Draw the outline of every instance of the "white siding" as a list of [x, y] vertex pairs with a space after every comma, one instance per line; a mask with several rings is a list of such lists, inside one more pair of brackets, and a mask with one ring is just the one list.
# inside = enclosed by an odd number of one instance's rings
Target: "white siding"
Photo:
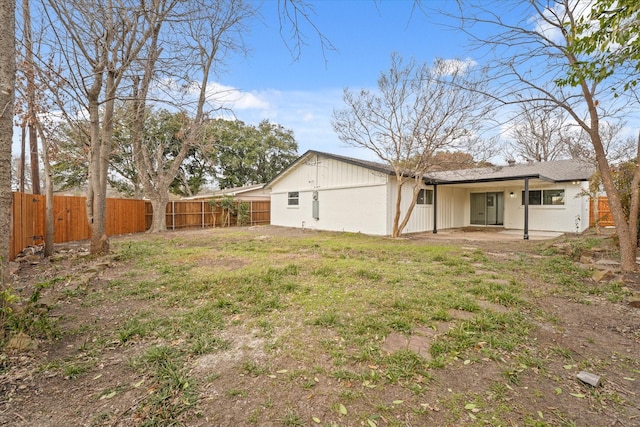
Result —
[[462, 188], [447, 186], [438, 186], [437, 193], [438, 202], [437, 205], [438, 210], [437, 217], [438, 229], [457, 228], [465, 226], [465, 213], [468, 209], [468, 193], [466, 189]]
[[[586, 183], [579, 184], [565, 183], [530, 186], [530, 190], [557, 189], [565, 189], [564, 205], [556, 206], [543, 205], [529, 206], [529, 230], [565, 232], [582, 232], [588, 228], [589, 216], [588, 208], [589, 204], [588, 197], [579, 195]], [[522, 196], [523, 186], [507, 189], [505, 196], [505, 228], [524, 229], [524, 207], [522, 203]], [[508, 197], [513, 190], [514, 198]]]
[[[299, 162], [271, 185], [271, 222], [275, 225], [337, 231], [356, 232], [377, 235], [391, 235], [395, 205], [396, 185], [395, 177], [328, 157], [312, 154]], [[504, 194], [504, 205], [503, 220], [505, 228], [524, 229], [524, 210], [520, 198], [525, 183], [512, 181], [491, 184], [441, 185], [437, 189], [438, 229], [456, 228], [470, 225], [470, 193], [499, 192]], [[588, 183], [555, 183], [531, 182], [530, 190], [553, 189], [565, 189], [565, 204], [560, 206], [529, 206], [529, 230], [569, 232], [583, 231], [589, 227], [588, 197], [577, 196]], [[402, 233], [433, 231], [433, 205], [416, 205], [409, 221]], [[406, 212], [412, 197], [412, 182], [403, 187], [401, 216]], [[299, 206], [288, 206], [288, 192], [299, 192]], [[319, 218], [313, 218], [313, 207], [312, 200], [314, 192], [318, 192]]]
[[[387, 175], [364, 168], [321, 156], [313, 156], [296, 166], [272, 185], [271, 200], [271, 223], [275, 225], [336, 231], [361, 232], [366, 234], [387, 235]], [[312, 199], [313, 191], [317, 191], [319, 206], [319, 219], [313, 218]], [[299, 206], [288, 206], [288, 193], [292, 191], [299, 191]]]

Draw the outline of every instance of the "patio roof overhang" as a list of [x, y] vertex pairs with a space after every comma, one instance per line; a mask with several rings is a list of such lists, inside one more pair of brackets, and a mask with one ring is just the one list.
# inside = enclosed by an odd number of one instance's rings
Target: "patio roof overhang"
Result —
[[433, 185], [434, 190], [433, 233], [437, 234], [437, 188], [442, 185], [457, 186], [476, 186], [485, 185], [489, 183], [506, 182], [523, 182], [524, 186], [524, 227], [523, 240], [529, 240], [529, 186], [531, 180], [537, 180], [554, 183], [559, 182], [574, 182], [583, 180], [566, 180], [558, 181], [544, 176], [540, 174], [531, 174], [527, 175], [522, 175], [466, 179], [454, 179], [444, 180], [432, 179], [425, 177], [425, 184], [429, 185]]

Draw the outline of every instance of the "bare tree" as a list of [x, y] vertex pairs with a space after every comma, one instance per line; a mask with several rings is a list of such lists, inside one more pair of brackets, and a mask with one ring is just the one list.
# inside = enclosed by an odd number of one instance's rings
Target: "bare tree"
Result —
[[515, 122], [511, 130], [510, 135], [513, 139], [508, 148], [514, 156], [520, 157], [527, 161], [534, 161], [538, 162], [554, 160], [568, 156], [570, 146], [576, 144], [575, 140], [580, 134], [570, 122], [566, 113], [558, 108], [551, 108], [545, 104], [534, 101], [520, 103], [520, 111], [513, 120]]
[[[518, 104], [525, 101], [534, 101], [544, 106], [562, 108], [576, 124], [588, 135], [604, 188], [607, 194], [619, 237], [622, 269], [626, 271], [636, 270], [637, 221], [638, 191], [634, 192], [631, 213], [627, 217], [622, 208], [619, 192], [614, 185], [611, 166], [602, 137], [602, 122], [620, 119], [626, 106], [624, 95], [618, 98], [611, 96], [612, 90], [616, 85], [616, 74], [603, 79], [592, 80], [585, 74], [575, 76], [576, 87], [557, 84], [566, 80], [569, 68], [576, 64], [589, 62], [590, 56], [573, 54], [572, 44], [580, 37], [578, 30], [580, 18], [589, 14], [588, 3], [570, 0], [531, 0], [516, 2], [461, 1], [462, 30], [467, 32], [475, 41], [476, 54], [484, 57], [490, 65], [493, 78], [491, 96], [505, 105]], [[635, 189], [640, 181], [640, 165], [635, 175]], [[516, 22], [507, 20], [511, 17], [519, 17]]]
[[[399, 237], [408, 222], [418, 197], [425, 175], [434, 165], [434, 158], [439, 151], [457, 150], [478, 141], [476, 134], [484, 115], [489, 112], [483, 107], [483, 97], [476, 94], [480, 89], [480, 83], [469, 81], [468, 64], [461, 61], [437, 61], [433, 67], [417, 65], [413, 60], [405, 64], [400, 56], [393, 54], [389, 71], [381, 74], [378, 80], [378, 93], [363, 89], [355, 93], [346, 88], [343, 97], [347, 109], [333, 111], [333, 126], [341, 140], [353, 146], [367, 149], [375, 154], [379, 159], [393, 168], [397, 184], [397, 193], [393, 223], [392, 236]], [[402, 189], [406, 183], [412, 186], [412, 199], [407, 211], [401, 213]]]
[[[123, 0], [116, 2], [109, 0], [48, 0], [48, 8], [55, 44], [51, 49], [59, 54], [59, 61], [67, 65], [68, 71], [65, 77], [68, 83], [67, 88], [75, 105], [64, 105], [67, 110], [75, 108], [77, 113], [86, 113], [90, 122], [89, 177], [87, 192], [87, 215], [91, 230], [91, 253], [96, 254], [108, 252], [109, 246], [105, 231], [107, 174], [112, 141], [114, 108], [124, 78], [145, 47], [156, 28], [166, 17], [168, 1], [158, 1], [143, 3], [133, 0]], [[74, 114], [68, 113], [68, 118]]]
[[[149, 198], [153, 207], [153, 218], [150, 232], [166, 231], [165, 211], [169, 198], [169, 189], [189, 151], [196, 146], [201, 147], [210, 143], [203, 138], [203, 126], [209, 119], [212, 97], [210, 79], [223, 63], [224, 56], [229, 52], [243, 49], [241, 35], [244, 30], [243, 22], [256, 12], [240, 0], [190, 2], [189, 9], [183, 9], [180, 23], [171, 25], [167, 40], [163, 43], [159, 24], [150, 39], [144, 60], [137, 63], [140, 73], [133, 78], [131, 135], [138, 174], [145, 196]], [[183, 127], [178, 138], [164, 136], [150, 140], [143, 130], [149, 112], [148, 101], [159, 74], [173, 71], [171, 78], [174, 84], [188, 88], [187, 96], [195, 91], [195, 99], [170, 99], [180, 109], [183, 119]], [[171, 58], [163, 57], [163, 46], [173, 42], [175, 47]], [[169, 140], [181, 143], [172, 151], [167, 151]], [[180, 58], [178, 62], [180, 70], [176, 69], [176, 57]], [[189, 72], [183, 72], [187, 63]]]
[[29, 0], [22, 0], [23, 30], [24, 61], [22, 62], [22, 66], [26, 82], [26, 101], [27, 107], [24, 121], [28, 128], [30, 154], [32, 194], [41, 194], [39, 170], [40, 165], [38, 151], [37, 127], [38, 113], [36, 98], [36, 88], [32, 30], [31, 25], [31, 17], [30, 4]]
[[[4, 288], [5, 284], [9, 283], [10, 276], [9, 267], [12, 199], [11, 178], [11, 151], [13, 132], [14, 95], [15, 81], [15, 2], [11, 1], [0, 2], [0, 20], [3, 24], [0, 30], [0, 288]], [[5, 303], [1, 300], [0, 305]]]

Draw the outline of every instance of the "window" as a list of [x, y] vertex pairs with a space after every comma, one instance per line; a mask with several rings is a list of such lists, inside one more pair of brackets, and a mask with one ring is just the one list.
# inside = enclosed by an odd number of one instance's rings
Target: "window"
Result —
[[[555, 189], [553, 190], [529, 190], [529, 205], [533, 206], [536, 205], [564, 205], [564, 189]], [[524, 205], [525, 195], [524, 197], [525, 192], [522, 190], [522, 205]]]
[[429, 205], [433, 204], [433, 190], [425, 189], [421, 189], [419, 193], [418, 194], [417, 202], [415, 202], [419, 205]]
[[564, 190], [545, 190], [543, 194], [543, 205], [564, 205]]
[[288, 206], [298, 206], [299, 204], [299, 192], [288, 192]]
[[[541, 190], [530, 190], [529, 193], [529, 205], [541, 205], [542, 200], [541, 195]], [[525, 197], [525, 193], [526, 192], [522, 191], [522, 205], [524, 205]]]

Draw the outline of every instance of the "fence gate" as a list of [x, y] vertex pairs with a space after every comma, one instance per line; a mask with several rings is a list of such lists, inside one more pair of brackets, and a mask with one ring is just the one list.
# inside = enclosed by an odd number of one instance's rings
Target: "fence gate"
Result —
[[44, 196], [20, 193], [13, 193], [13, 217], [12, 226], [13, 228], [10, 251], [10, 259], [12, 259], [25, 248], [29, 246], [44, 243], [44, 206], [45, 200]]
[[[604, 227], [608, 227], [615, 226], [615, 223], [611, 214], [607, 196], [597, 197], [597, 202], [591, 197], [590, 204], [590, 226], [595, 226], [596, 220], [596, 215], [597, 215], [598, 225]], [[597, 214], [595, 209], [594, 203], [597, 203]]]

